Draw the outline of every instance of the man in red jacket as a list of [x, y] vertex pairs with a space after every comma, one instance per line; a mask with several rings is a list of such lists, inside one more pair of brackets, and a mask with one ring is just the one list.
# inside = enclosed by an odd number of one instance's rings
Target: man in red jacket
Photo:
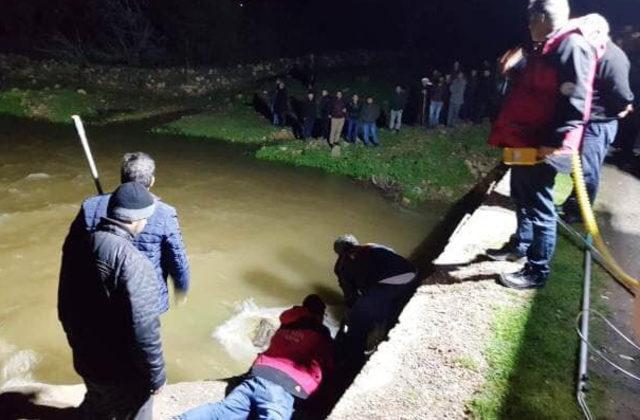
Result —
[[498, 147], [534, 148], [538, 150], [539, 163], [531, 166], [513, 166], [511, 172], [511, 195], [516, 205], [517, 229], [514, 242], [502, 249], [488, 252], [488, 256], [497, 260], [526, 260], [525, 268], [515, 273], [501, 275], [500, 282], [508, 287], [520, 289], [543, 287], [549, 274], [556, 241], [556, 215], [553, 199], [553, 186], [558, 171], [567, 172], [571, 170], [571, 154], [578, 152], [584, 129], [585, 122], [589, 119], [597, 60], [604, 52], [608, 36], [608, 25], [600, 15], [590, 15], [582, 19], [569, 20], [569, 6], [567, 0], [533, 0], [529, 7], [531, 36], [536, 46], [533, 52], [525, 57], [512, 89], [505, 101], [501, 112], [493, 125], [489, 143]]
[[326, 305], [317, 295], [309, 295], [304, 300], [302, 306], [296, 306], [282, 313], [280, 317], [281, 325], [272, 338], [269, 348], [258, 356], [253, 365], [249, 376], [222, 401], [197, 407], [177, 417], [180, 420], [247, 419], [254, 415], [261, 419], [285, 420], [291, 418], [293, 413], [294, 398], [307, 399], [316, 392], [327, 375], [333, 368], [333, 343], [329, 330], [322, 324]]

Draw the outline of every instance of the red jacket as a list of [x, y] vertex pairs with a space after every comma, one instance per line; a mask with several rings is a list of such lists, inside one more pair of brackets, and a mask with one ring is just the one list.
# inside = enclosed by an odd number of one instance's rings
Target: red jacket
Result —
[[560, 148], [567, 152], [577, 152], [581, 142], [585, 122], [589, 120], [597, 61], [604, 53], [608, 39], [608, 24], [600, 15], [589, 15], [582, 18], [572, 20], [562, 28], [551, 35], [545, 43], [528, 57], [511, 91], [505, 100], [502, 110], [493, 125], [488, 144], [500, 147], [536, 147], [544, 146]]
[[252, 374], [271, 381], [280, 385], [292, 395], [305, 399], [315, 392], [328, 372], [333, 368], [333, 343], [328, 329], [307, 308], [296, 306], [280, 314], [281, 325], [275, 334], [268, 349], [257, 357], [252, 369]]

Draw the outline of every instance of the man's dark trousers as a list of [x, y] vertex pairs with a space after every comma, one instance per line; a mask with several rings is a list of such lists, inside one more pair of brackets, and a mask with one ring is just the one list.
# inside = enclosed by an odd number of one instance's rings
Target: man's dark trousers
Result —
[[547, 277], [550, 271], [549, 265], [554, 253], [556, 241], [556, 213], [553, 198], [553, 190], [557, 170], [546, 162], [531, 166], [513, 166], [511, 170], [511, 196], [516, 206], [517, 225], [516, 238], [516, 252], [527, 256], [527, 263], [534, 273]]
[[[581, 157], [584, 178], [590, 203], [593, 204], [595, 200], [599, 186], [601, 171], [608, 149], [616, 137], [618, 129], [618, 120], [603, 122], [591, 122], [586, 126], [582, 144]], [[569, 218], [580, 218], [580, 211], [576, 196], [575, 189], [563, 204], [563, 212]]]

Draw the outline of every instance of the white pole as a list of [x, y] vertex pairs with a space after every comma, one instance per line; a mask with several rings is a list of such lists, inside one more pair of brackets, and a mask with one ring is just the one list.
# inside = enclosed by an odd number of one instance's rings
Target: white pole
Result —
[[99, 194], [103, 195], [103, 191], [99, 179], [98, 171], [93, 157], [91, 151], [83, 124], [81, 119], [79, 115], [72, 115], [73, 120], [89, 166], [94, 182]]

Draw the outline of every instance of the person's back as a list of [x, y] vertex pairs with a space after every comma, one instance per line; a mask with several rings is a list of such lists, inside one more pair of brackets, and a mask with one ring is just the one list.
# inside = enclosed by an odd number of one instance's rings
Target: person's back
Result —
[[[165, 313], [169, 307], [169, 293], [166, 280], [171, 276], [175, 289], [179, 293], [185, 294], [188, 290], [190, 285], [190, 274], [189, 265], [175, 208], [163, 202], [155, 196], [156, 204], [154, 213], [148, 220], [143, 232], [134, 239], [134, 245], [147, 256], [155, 269], [161, 297], [158, 310]], [[81, 204], [81, 209], [73, 223], [71, 231], [77, 234], [84, 232], [91, 233], [96, 230], [100, 222], [107, 214], [107, 207], [111, 194], [106, 194], [88, 198]], [[125, 154], [122, 166], [122, 182], [140, 179], [141, 183], [149, 188], [153, 185], [155, 165], [148, 155], [138, 152]]]
[[634, 95], [631, 89], [629, 76], [631, 65], [629, 59], [623, 50], [618, 47], [615, 43], [609, 40], [606, 51], [599, 62], [593, 89], [593, 98], [590, 121], [600, 122], [618, 119], [620, 113], [626, 110], [629, 104], [632, 104], [634, 100]]
[[72, 351], [75, 371], [84, 379], [87, 390], [81, 409], [82, 418], [123, 418], [152, 419], [152, 395], [162, 388], [166, 379], [160, 334], [159, 287], [153, 267], [148, 259], [133, 246], [132, 241], [142, 230], [155, 208], [154, 199], [143, 185], [133, 182], [120, 185], [110, 200], [107, 215], [101, 222], [96, 231], [90, 234], [80, 234], [72, 228], [64, 243], [58, 291], [58, 316]]
[[[86, 240], [68, 241], [63, 252], [66, 259], [62, 270], [59, 308], [60, 317], [74, 349], [74, 365], [78, 373], [85, 378], [95, 381], [135, 381], [148, 374], [135, 355], [134, 338], [138, 328], [159, 328], [158, 313], [160, 291], [152, 264], [131, 244], [132, 236], [115, 223], [105, 220]], [[158, 357], [161, 361], [162, 355], [158, 342]]]
[[306, 308], [302, 306], [296, 306], [282, 313], [280, 317], [281, 325], [272, 338], [269, 348], [258, 356], [251, 370], [254, 375], [276, 382], [293, 395], [302, 398], [306, 398], [316, 391], [324, 377], [333, 367], [333, 350], [331, 336], [328, 329]]
[[295, 399], [306, 399], [316, 394], [320, 386], [333, 371], [334, 357], [333, 341], [327, 329], [322, 323], [326, 307], [323, 301], [316, 295], [309, 295], [304, 300], [302, 306], [296, 306], [283, 312], [280, 317], [281, 325], [271, 340], [269, 348], [257, 357], [249, 373], [241, 383], [237, 386], [220, 402], [199, 406], [175, 418], [181, 420], [222, 419], [232, 418], [240, 420], [253, 418], [268, 419], [289, 419], [293, 417]]

